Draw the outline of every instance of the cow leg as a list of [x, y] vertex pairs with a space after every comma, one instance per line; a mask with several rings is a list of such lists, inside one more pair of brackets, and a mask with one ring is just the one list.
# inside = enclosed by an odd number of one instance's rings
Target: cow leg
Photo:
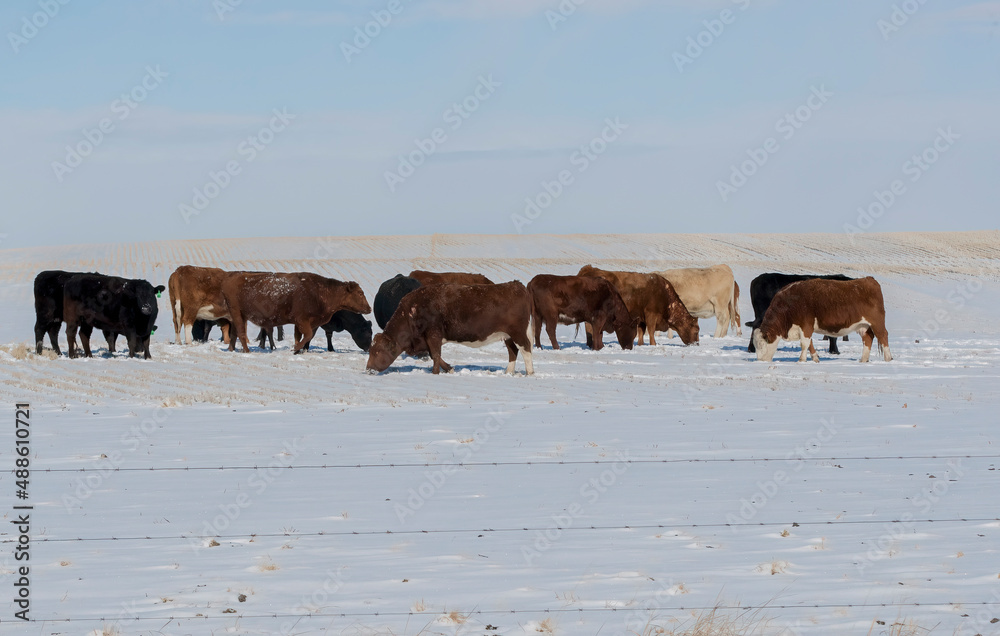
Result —
[[279, 341], [283, 341], [284, 337], [284, 332], [283, 325], [278, 325], [277, 328], [277, 340]]
[[887, 331], [884, 327], [878, 328], [874, 326], [871, 329], [878, 341], [879, 345], [882, 349], [884, 361], [888, 362], [893, 359], [890, 352], [889, 348], [888, 335]]
[[47, 328], [40, 321], [36, 321], [34, 329], [36, 346], [36, 354], [41, 355], [43, 348], [43, 341]]
[[73, 358], [77, 357], [76, 338], [78, 327], [76, 324], [66, 323], [66, 330], [68, 345], [68, 357]]
[[[655, 335], [656, 328], [658, 324], [657, 317], [655, 314], [647, 314], [645, 321], [645, 329], [649, 337], [649, 344], [652, 346], [656, 346]], [[640, 335], [640, 344], [642, 344], [641, 339]]]
[[869, 327], [862, 335], [863, 346], [862, 355], [860, 361], [864, 363], [869, 361], [871, 347], [875, 337], [873, 330]]
[[814, 346], [811, 337], [809, 340], [809, 351], [814, 362], [818, 363], [820, 360], [817, 351]]
[[49, 329], [48, 333], [51, 345], [53, 349], [57, 355], [61, 355], [61, 351], [59, 346], [58, 337], [61, 324], [57, 323]]
[[[550, 341], [553, 350], [559, 350], [560, 346], [556, 338], [556, 326], [557, 322], [554, 320], [545, 322], [545, 329]], [[535, 340], [536, 344], [539, 348], [543, 348], [540, 342], [540, 325], [535, 325]], [[591, 337], [587, 339], [592, 340], [597, 339], [597, 332], [595, 326], [593, 335], [587, 334]]]
[[81, 342], [85, 357], [92, 358], [92, 351], [90, 345], [90, 337], [94, 327], [87, 325], [83, 325], [80, 329]]
[[151, 359], [150, 348], [150, 342], [151, 338], [147, 337], [142, 341], [143, 347], [143, 354], [144, 352], [143, 359]]
[[326, 335], [328, 343], [328, 352], [333, 352], [334, 348], [332, 344], [332, 335], [333, 331], [331, 330], [326, 330]]
[[800, 344], [801, 350], [800, 357], [798, 361], [801, 362], [806, 361], [807, 357], [807, 351], [811, 344], [811, 339], [807, 340], [803, 337], [804, 338], [800, 338]]
[[829, 343], [829, 353], [832, 355], [840, 355], [839, 349], [837, 343], [838, 338], [834, 337], [828, 337]]
[[313, 328], [307, 323], [302, 323], [301, 325], [296, 323], [295, 334], [296, 341], [294, 347], [293, 354], [299, 354], [308, 344], [314, 334]]
[[430, 356], [433, 362], [432, 373], [439, 374], [442, 370], [447, 373], [452, 371], [452, 367], [444, 361], [441, 356], [442, 338], [438, 333], [430, 333], [425, 336], [425, 342]]
[[[193, 332], [194, 322], [183, 324], [184, 338], [183, 344], [194, 344], [195, 340], [194, 339]], [[177, 341], [180, 343], [180, 340]]]
[[515, 375], [516, 361], [518, 348], [512, 339], [508, 338], [504, 340], [504, 342], [508, 351], [508, 364], [505, 370], [506, 374]]
[[[593, 348], [593, 325], [589, 322], [585, 322], [586, 343], [589, 348]], [[641, 339], [639, 344], [642, 344]]]
[[726, 306], [716, 307], [716, 318], [717, 322], [715, 338], [727, 337], [731, 319], [728, 307]]
[[116, 344], [117, 334], [110, 330], [101, 330], [107, 342], [109, 352], [113, 354], [116, 352], [115, 346]]
[[[244, 353], [249, 353], [247, 326], [247, 322], [238, 309], [232, 309], [230, 320], [231, 325], [230, 330], [230, 340], [228, 350], [234, 352], [237, 340], [239, 340]], [[235, 326], [236, 335], [233, 337], [232, 330]]]

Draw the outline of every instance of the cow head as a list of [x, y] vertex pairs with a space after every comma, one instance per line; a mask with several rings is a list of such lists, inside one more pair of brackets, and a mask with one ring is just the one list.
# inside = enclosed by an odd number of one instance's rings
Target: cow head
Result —
[[346, 283], [346, 296], [344, 299], [342, 308], [351, 311], [361, 314], [370, 314], [372, 310], [360, 285], [357, 282], [351, 281]]
[[372, 322], [369, 320], [364, 320], [351, 334], [352, 338], [358, 347], [367, 352], [370, 350], [373, 339]]
[[668, 310], [669, 314], [668, 326], [676, 331], [685, 345], [695, 344], [699, 344], [699, 326], [698, 319], [691, 315], [683, 304], [678, 300], [671, 303]]
[[627, 317], [626, 321], [614, 323], [614, 328], [619, 344], [624, 350], [632, 350], [634, 346], [634, 342], [637, 332], [638, 320]]
[[384, 333], [379, 333], [373, 338], [369, 351], [369, 358], [365, 369], [370, 373], [373, 373], [385, 371], [401, 353], [401, 348], [394, 340]]
[[756, 352], [757, 359], [760, 361], [771, 361], [778, 348], [779, 342], [779, 338], [775, 336], [768, 338], [760, 328], [754, 328], [752, 335], [752, 339]]

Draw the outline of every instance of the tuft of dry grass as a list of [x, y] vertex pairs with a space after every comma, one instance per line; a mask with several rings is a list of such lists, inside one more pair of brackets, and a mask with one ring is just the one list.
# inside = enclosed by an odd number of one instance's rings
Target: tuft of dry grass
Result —
[[654, 624], [652, 619], [644, 626], [641, 632], [631, 632], [638, 636], [762, 636], [769, 626], [771, 619], [762, 614], [762, 609], [736, 611], [725, 609], [718, 605], [710, 610], [702, 611], [691, 620], [673, 628], [667, 628]]
[[12, 356], [15, 360], [20, 361], [27, 359], [29, 351], [29, 347], [26, 343], [20, 342], [22, 343], [16, 343], [0, 345], [0, 350]]
[[923, 636], [932, 632], [933, 628], [926, 628], [919, 625], [911, 619], [906, 619], [898, 618], [888, 626], [886, 621], [879, 620], [877, 617], [873, 620], [867, 636]]

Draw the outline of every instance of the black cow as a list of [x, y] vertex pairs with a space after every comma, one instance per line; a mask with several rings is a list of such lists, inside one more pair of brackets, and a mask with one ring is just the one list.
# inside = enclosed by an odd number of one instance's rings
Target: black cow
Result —
[[[751, 302], [755, 313], [754, 320], [744, 324], [753, 329], [758, 328], [763, 321], [764, 316], [774, 297], [780, 289], [799, 281], [817, 278], [831, 280], [846, 281], [852, 279], [844, 275], [798, 275], [775, 273], [766, 273], [758, 276], [752, 280], [750, 287]], [[830, 340], [829, 353], [839, 355], [839, 351], [836, 338], [830, 338], [825, 336], [824, 339]], [[754, 353], [756, 350], [752, 337], [748, 347], [748, 352]], [[847, 341], [849, 337], [845, 336], [843, 340]]]
[[90, 336], [94, 328], [113, 331], [126, 336], [130, 357], [135, 357], [141, 350], [145, 359], [151, 358], [149, 347], [150, 335], [155, 329], [155, 321], [158, 313], [157, 296], [166, 289], [161, 285], [155, 287], [147, 281], [94, 274], [77, 274], [67, 280], [64, 287], [63, 304], [63, 319], [66, 324], [70, 358], [76, 357], [76, 331], [80, 331], [85, 357], [92, 357], [90, 346]]
[[[34, 281], [34, 296], [36, 316], [35, 330], [36, 354], [42, 354], [44, 334], [48, 333], [51, 345], [57, 355], [61, 355], [58, 340], [58, 334], [63, 321], [63, 298], [66, 281], [81, 272], [69, 272], [58, 270], [49, 270], [38, 273]], [[115, 341], [118, 334], [114, 331], [105, 329], [103, 333], [111, 353], [115, 353]]]
[[[321, 326], [326, 333], [329, 352], [335, 351], [332, 342], [332, 333], [337, 332], [347, 331], [358, 347], [367, 353], [371, 345], [373, 334], [371, 321], [364, 318], [362, 314], [346, 310], [340, 310], [334, 313], [330, 321]], [[263, 348], [266, 342], [270, 341], [270, 349], [275, 349], [270, 330], [262, 329], [257, 338], [259, 347]], [[278, 326], [278, 340], [283, 340], [283, 327]], [[308, 341], [304, 348], [309, 349]], [[296, 340], [300, 339], [297, 333]]]
[[402, 298], [411, 292], [421, 287], [419, 280], [398, 274], [393, 278], [383, 282], [374, 298], [373, 308], [376, 321], [380, 328], [384, 330], [386, 325], [396, 310]]

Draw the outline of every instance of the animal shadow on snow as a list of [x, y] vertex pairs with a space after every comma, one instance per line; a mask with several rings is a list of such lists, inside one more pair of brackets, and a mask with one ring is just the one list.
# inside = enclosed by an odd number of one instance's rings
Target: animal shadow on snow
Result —
[[[506, 365], [489, 365], [467, 364], [452, 364], [452, 373], [445, 373], [443, 370], [440, 375], [454, 375], [463, 371], [480, 372], [485, 372], [493, 374], [506, 372]], [[427, 374], [432, 374], [433, 363], [428, 359], [428, 364], [419, 364], [395, 365], [391, 366], [379, 374], [423, 372]], [[519, 367], [516, 371], [523, 371]]]

